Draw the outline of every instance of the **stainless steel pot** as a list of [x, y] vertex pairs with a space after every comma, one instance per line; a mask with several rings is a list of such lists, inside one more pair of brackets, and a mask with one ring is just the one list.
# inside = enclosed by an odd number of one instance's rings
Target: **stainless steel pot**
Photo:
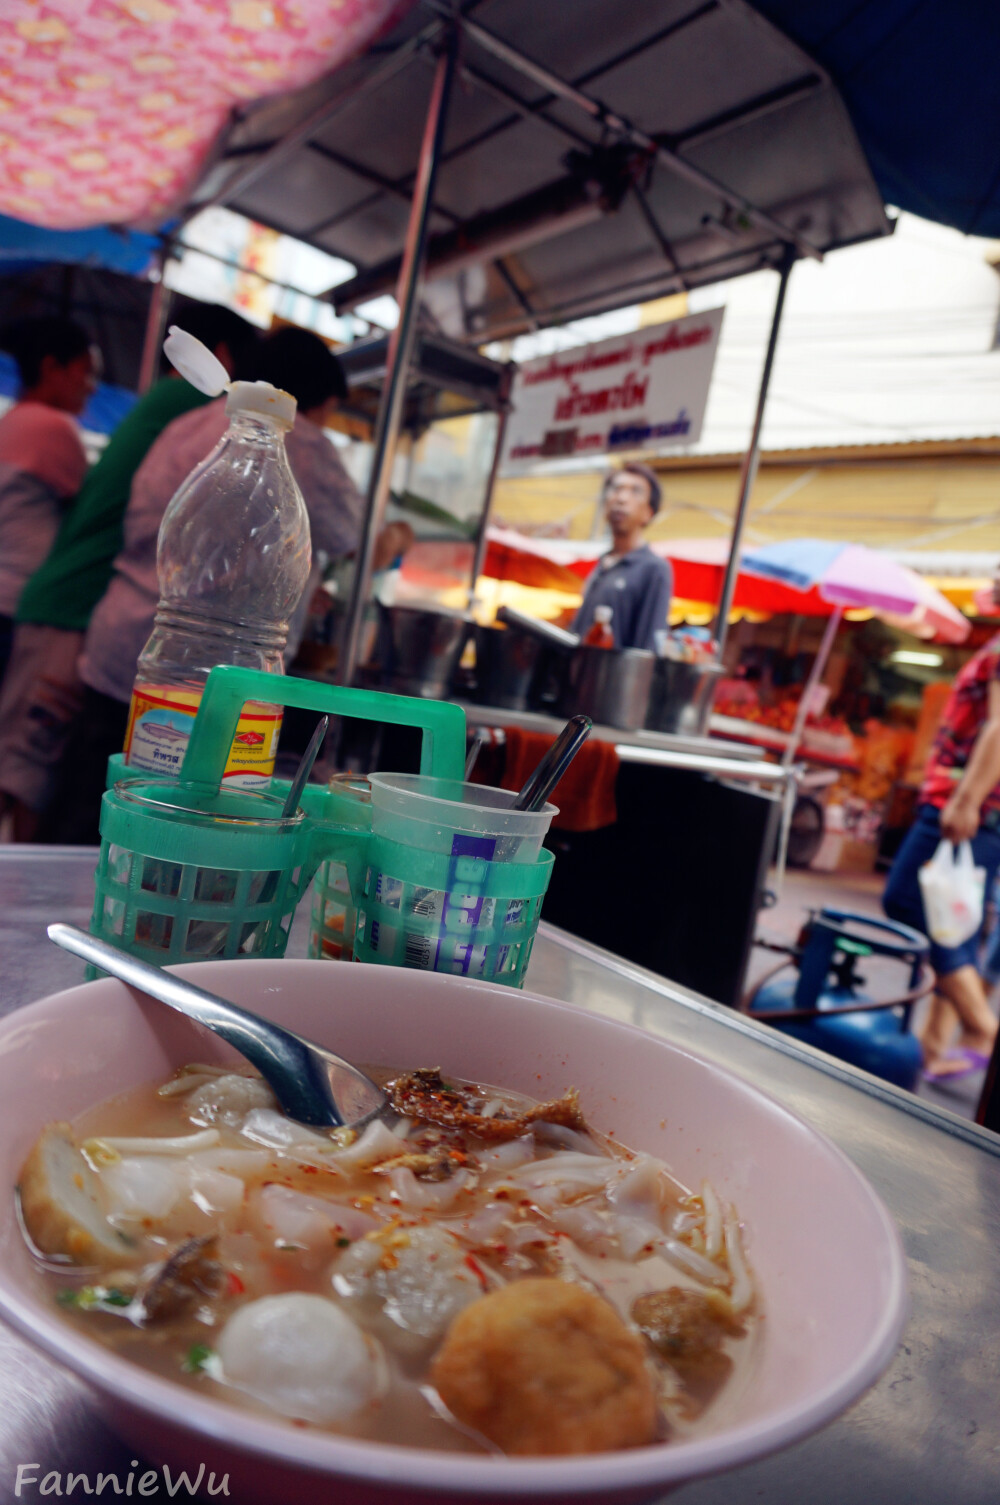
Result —
[[465, 617], [413, 607], [379, 605], [377, 633], [369, 661], [362, 666], [364, 679], [370, 684], [397, 693], [436, 699], [446, 698], [470, 629], [470, 621]]
[[630, 730], [641, 729], [645, 723], [657, 657], [650, 651], [637, 649], [611, 650], [581, 644], [571, 655], [566, 683], [558, 703], [558, 713], [562, 715], [586, 714], [599, 724]]
[[719, 678], [723, 671], [722, 665], [710, 663], [702, 664], [684, 663], [658, 658], [655, 665], [645, 727], [650, 730], [668, 733], [700, 734], [704, 729], [704, 721]]
[[477, 626], [474, 631], [476, 661], [472, 697], [478, 703], [513, 710], [522, 710], [527, 707], [529, 693], [543, 650], [540, 640], [533, 634], [511, 627]]
[[565, 668], [555, 706], [556, 713], [561, 715], [586, 714], [600, 724], [631, 730], [642, 728], [645, 723], [656, 660], [654, 653], [640, 649], [610, 650], [590, 647], [582, 643], [580, 636], [503, 606], [498, 613], [499, 620], [561, 650], [565, 656]]

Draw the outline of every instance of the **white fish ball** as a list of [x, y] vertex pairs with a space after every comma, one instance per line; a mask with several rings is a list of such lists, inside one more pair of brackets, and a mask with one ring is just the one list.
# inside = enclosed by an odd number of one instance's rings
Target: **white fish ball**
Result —
[[240, 1308], [228, 1321], [217, 1345], [225, 1380], [285, 1416], [323, 1425], [347, 1418], [375, 1398], [380, 1388], [380, 1357], [374, 1344], [333, 1301], [304, 1292], [263, 1297]]

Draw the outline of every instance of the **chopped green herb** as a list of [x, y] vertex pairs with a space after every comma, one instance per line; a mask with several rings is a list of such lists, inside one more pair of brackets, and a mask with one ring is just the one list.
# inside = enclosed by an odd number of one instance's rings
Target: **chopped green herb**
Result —
[[182, 1370], [187, 1373], [196, 1373], [204, 1371], [208, 1363], [214, 1356], [214, 1351], [206, 1344], [194, 1344], [188, 1351], [182, 1363]]
[[111, 1308], [126, 1308], [131, 1305], [132, 1296], [118, 1288], [108, 1288], [99, 1286], [86, 1286], [76, 1289], [66, 1287], [57, 1293], [57, 1302], [61, 1305], [87, 1311]]
[[345, 1236], [337, 1237], [336, 1244], [338, 1248], [345, 1248], [351, 1245], [351, 1240]]

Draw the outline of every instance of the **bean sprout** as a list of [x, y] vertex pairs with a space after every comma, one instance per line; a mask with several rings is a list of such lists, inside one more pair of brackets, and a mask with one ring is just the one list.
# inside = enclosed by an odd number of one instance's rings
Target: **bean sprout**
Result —
[[665, 1238], [656, 1246], [666, 1258], [702, 1282], [714, 1286], [721, 1286], [726, 1282], [726, 1276], [719, 1266], [683, 1243], [671, 1238]]
[[723, 1223], [722, 1212], [717, 1195], [707, 1179], [701, 1185], [701, 1198], [704, 1211], [704, 1222], [705, 1254], [708, 1259], [717, 1260], [723, 1251]]
[[733, 1315], [738, 1315], [745, 1311], [753, 1298], [753, 1285], [742, 1250], [739, 1225], [734, 1208], [730, 1205], [724, 1227], [725, 1246], [730, 1270], [733, 1278], [730, 1293], [730, 1299]]
[[221, 1141], [219, 1131], [215, 1129], [206, 1129], [190, 1135], [158, 1137], [107, 1137], [87, 1139], [82, 1147], [87, 1156], [98, 1162], [112, 1163], [124, 1155], [162, 1154], [167, 1155], [185, 1155], [214, 1147]]

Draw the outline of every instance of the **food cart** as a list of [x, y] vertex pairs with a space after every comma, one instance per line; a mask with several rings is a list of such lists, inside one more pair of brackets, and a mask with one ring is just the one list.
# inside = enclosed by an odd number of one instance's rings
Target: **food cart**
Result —
[[[375, 542], [385, 512], [416, 342], [424, 329], [472, 346], [765, 268], [776, 271], [777, 292], [715, 634], [725, 634], [778, 330], [792, 265], [892, 229], [867, 164], [830, 76], [759, 15], [742, 5], [619, 9], [594, 0], [585, 10], [550, 7], [532, 13], [529, 42], [518, 0], [498, 0], [482, 15], [428, 0], [325, 87], [241, 113], [222, 139], [191, 208], [222, 203], [357, 264], [358, 274], [328, 293], [339, 313], [395, 290], [400, 320], [389, 340], [375, 428], [366, 520], [348, 611], [338, 675], [349, 682], [359, 661]], [[728, 809], [740, 766], [761, 761], [704, 741], [674, 743], [667, 734], [652, 746], [644, 737], [641, 778], [655, 781], [636, 797], [636, 809], [661, 811], [660, 855], [692, 845], [668, 815], [691, 799], [660, 780], [683, 777], [719, 809], [700, 850], [746, 851], [700, 877], [690, 902], [718, 897], [718, 869], [743, 875], [730, 899], [731, 931], [741, 937], [724, 982], [696, 970], [705, 940], [690, 945], [692, 970], [661, 948], [638, 954], [659, 969], [734, 1002], [771, 851], [778, 806], [773, 779], [764, 792], [739, 791], [755, 812], [748, 822]], [[618, 913], [603, 939], [628, 952], [630, 929]], [[487, 495], [470, 574], [474, 585], [486, 547]], [[655, 914], [677, 901], [654, 883], [645, 887]], [[637, 851], [635, 860], [648, 869], [650, 853]], [[679, 864], [657, 860], [656, 874]], [[564, 919], [578, 907], [567, 895]]]
[[[361, 270], [328, 294], [340, 313], [395, 290], [400, 320], [391, 338], [374, 443], [365, 531], [351, 603], [342, 675], [354, 672], [375, 540], [385, 508], [415, 342], [420, 325], [474, 345], [770, 267], [778, 273], [778, 291], [718, 619], [726, 623], [744, 517], [756, 465], [762, 416], [787, 282], [794, 261], [889, 232], [892, 226], [830, 76], [748, 6], [655, 7], [626, 15], [596, 0], [581, 13], [554, 6], [533, 14], [528, 49], [518, 0], [491, 4], [488, 19], [428, 0], [326, 87], [243, 113], [225, 135], [191, 208], [222, 203], [357, 264]], [[662, 103], [664, 78], [672, 79], [669, 107]]]

